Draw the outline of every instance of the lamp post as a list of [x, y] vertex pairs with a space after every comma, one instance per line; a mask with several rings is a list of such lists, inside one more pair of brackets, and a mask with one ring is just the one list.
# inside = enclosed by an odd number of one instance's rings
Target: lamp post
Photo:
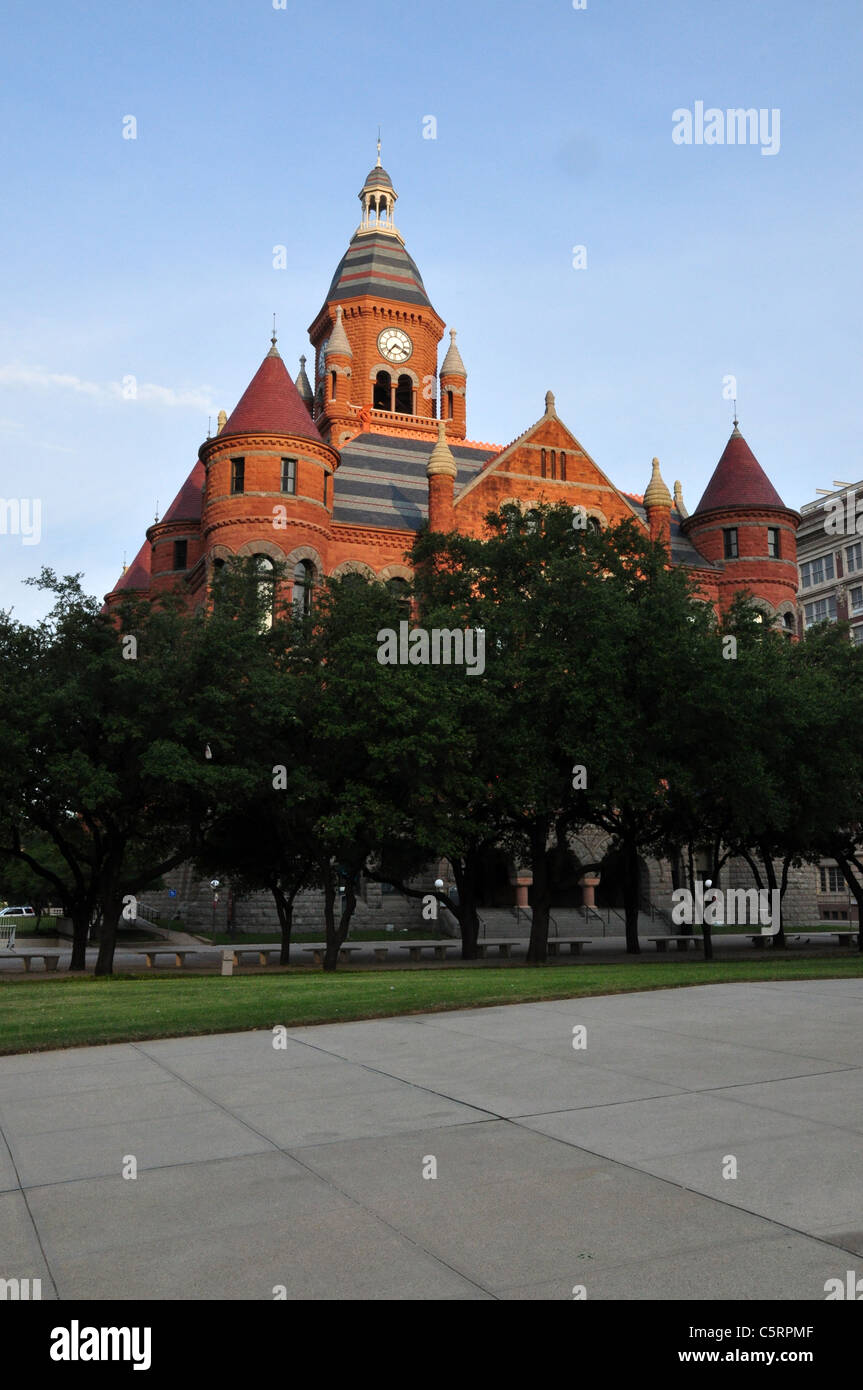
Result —
[[212, 905], [212, 934], [215, 935], [216, 927], [216, 910], [219, 900], [219, 896], [217, 891], [221, 882], [217, 879], [211, 879], [210, 885], [214, 893]]

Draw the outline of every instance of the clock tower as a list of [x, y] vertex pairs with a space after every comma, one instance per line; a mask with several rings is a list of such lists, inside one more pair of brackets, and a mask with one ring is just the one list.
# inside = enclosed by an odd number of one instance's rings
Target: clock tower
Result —
[[362, 430], [388, 434], [428, 432], [438, 417], [437, 354], [445, 325], [431, 305], [419, 272], [393, 219], [397, 194], [388, 173], [382, 168], [379, 141], [377, 162], [360, 189], [361, 220], [334, 275], [324, 303], [308, 331], [316, 358], [313, 416], [323, 438], [337, 448]]

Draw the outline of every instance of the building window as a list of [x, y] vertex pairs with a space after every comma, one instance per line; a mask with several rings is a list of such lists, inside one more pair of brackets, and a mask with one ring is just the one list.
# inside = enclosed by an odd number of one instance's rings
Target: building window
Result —
[[727, 528], [723, 530], [724, 546], [724, 559], [732, 559], [738, 557], [738, 532], [737, 528]]
[[[829, 554], [804, 563], [800, 566], [801, 585], [804, 589], [834, 579], [834, 560], [833, 555]], [[852, 551], [855, 547], [848, 548]]]
[[853, 643], [856, 645], [863, 645], [863, 626], [858, 626], [853, 628], [851, 634]]
[[836, 893], [845, 891], [845, 881], [841, 871], [838, 867], [830, 866], [821, 866], [819, 870], [820, 876], [820, 892]]
[[335, 400], [337, 396], [337, 373], [334, 369], [330, 374], [331, 400]]
[[850, 589], [850, 604], [852, 612], [857, 613], [863, 610], [863, 587], [856, 587]]
[[541, 475], [544, 479], [547, 475], [547, 453], [545, 449], [541, 449]]
[[782, 620], [785, 630], [791, 633], [795, 632], [795, 618], [793, 612], [786, 611]]
[[175, 540], [173, 544], [173, 570], [185, 570], [187, 567], [187, 551], [188, 543], [185, 538], [180, 540]]
[[381, 370], [376, 375], [373, 393], [373, 408], [388, 411], [392, 409], [391, 377], [388, 372]]
[[403, 577], [394, 577], [387, 581], [386, 586], [389, 593], [396, 602], [403, 617], [410, 619], [410, 608], [409, 583]]
[[292, 602], [295, 614], [302, 617], [308, 616], [311, 611], [312, 601], [312, 590], [314, 573], [312, 563], [306, 559], [297, 563], [294, 570]]
[[539, 511], [532, 509], [526, 513], [526, 532], [529, 534], [537, 533], [541, 528], [541, 516]]
[[566, 454], [562, 450], [560, 453], [560, 476], [562, 481], [566, 482]]
[[275, 592], [275, 583], [274, 566], [272, 560], [266, 555], [259, 554], [254, 557], [254, 565], [257, 575], [257, 593], [261, 611], [261, 629], [266, 630], [272, 627], [274, 614]]
[[845, 553], [848, 574], [859, 571], [863, 568], [863, 543], [859, 542], [846, 548]]
[[591, 516], [587, 520], [587, 530], [595, 534], [601, 533], [601, 524], [598, 518]]
[[297, 462], [296, 458], [283, 457], [281, 461], [281, 493], [293, 495], [297, 493]]
[[244, 458], [235, 458], [231, 460], [231, 494], [240, 494], [244, 493], [244, 476], [245, 462]]
[[832, 621], [836, 620], [836, 599], [834, 595], [806, 604], [804, 609], [807, 627], [826, 620]]
[[396, 401], [395, 408], [397, 413], [408, 414], [413, 414], [413, 382], [410, 376], [403, 374], [398, 377], [396, 392]]
[[447, 398], [447, 418], [452, 419], [454, 418], [454, 394], [452, 390], [448, 390], [446, 394]]
[[780, 558], [780, 529], [777, 527], [769, 527], [767, 530], [767, 543], [768, 557], [773, 558]]
[[323, 500], [325, 508], [328, 504], [329, 486], [329, 474], [325, 471], [324, 475], [323, 494]]

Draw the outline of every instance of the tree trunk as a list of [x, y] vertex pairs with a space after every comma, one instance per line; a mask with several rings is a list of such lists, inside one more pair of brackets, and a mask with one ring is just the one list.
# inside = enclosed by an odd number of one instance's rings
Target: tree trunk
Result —
[[476, 876], [480, 850], [471, 848], [467, 851], [464, 859], [456, 859], [450, 861], [455, 879], [459, 902], [451, 908], [459, 923], [461, 933], [462, 949], [461, 960], [475, 960], [478, 956], [477, 946], [480, 924], [477, 909]]
[[[694, 853], [692, 842], [690, 840], [687, 844], [687, 857], [689, 881], [689, 890], [694, 903], [695, 885], [695, 876]], [[693, 935], [693, 925], [692, 921], [688, 921], [681, 924], [681, 935]]]
[[626, 926], [626, 950], [628, 954], [640, 954], [640, 946], [638, 934], [639, 890], [639, 868], [637, 843], [634, 838], [627, 836], [624, 840], [622, 846], [624, 862], [624, 902]]
[[71, 916], [73, 927], [72, 954], [69, 969], [73, 971], [84, 971], [86, 967], [86, 950], [90, 924], [91, 909], [89, 905], [75, 904], [71, 910]]
[[324, 903], [326, 944], [323, 967], [324, 972], [333, 972], [337, 969], [338, 957], [337, 931], [335, 921], [335, 907], [336, 887], [333, 866], [328, 862], [324, 867]]
[[98, 954], [95, 969], [95, 976], [111, 975], [113, 971], [113, 960], [115, 948], [117, 923], [123, 908], [123, 895], [115, 888], [107, 889], [101, 898], [101, 915], [102, 919]]
[[[863, 903], [863, 884], [853, 871], [852, 863], [848, 858], [840, 853], [833, 853], [835, 858], [856, 901], [858, 912], [858, 951], [863, 952]], [[856, 856], [852, 862], [857, 863]]]
[[290, 946], [292, 927], [292, 916], [295, 893], [285, 894], [280, 884], [274, 883], [271, 889], [275, 904], [280, 927], [281, 937], [280, 965], [290, 965]]
[[[759, 849], [765, 869], [768, 890], [772, 893], [778, 886], [772, 857], [764, 845], [760, 845]], [[779, 930], [774, 936], [774, 948], [785, 949], [787, 944], [780, 910], [780, 919]], [[770, 903], [774, 902], [771, 896]]]
[[548, 826], [544, 820], [531, 826], [529, 837], [533, 886], [532, 918], [530, 938], [526, 960], [528, 964], [543, 964], [547, 962], [550, 901], [550, 880], [548, 870]]

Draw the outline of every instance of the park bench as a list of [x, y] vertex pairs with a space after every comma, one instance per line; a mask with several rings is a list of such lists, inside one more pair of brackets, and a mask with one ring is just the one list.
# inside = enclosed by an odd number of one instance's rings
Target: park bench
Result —
[[553, 957], [561, 954], [564, 947], [568, 946], [571, 955], [580, 955], [583, 944], [591, 944], [591, 939], [580, 937], [560, 937], [549, 939], [547, 944], [548, 954]]
[[[325, 943], [321, 943], [310, 946], [304, 947], [303, 952], [308, 954], [312, 954], [315, 964], [319, 965], [323, 965], [324, 955], [326, 948]], [[343, 945], [339, 950], [338, 959], [340, 963], [350, 963], [350, 954], [365, 949], [360, 945]]]
[[419, 941], [415, 941], [407, 943], [398, 943], [398, 949], [408, 951], [412, 961], [420, 961], [423, 950], [431, 950], [437, 960], [445, 960], [447, 952], [461, 949], [461, 942]]
[[60, 950], [48, 950], [36, 948], [32, 949], [17, 949], [11, 950], [4, 948], [2, 952], [2, 959], [21, 959], [24, 963], [25, 972], [30, 972], [33, 961], [42, 960], [45, 971], [56, 971], [59, 964]]
[[165, 945], [158, 947], [150, 947], [128, 952], [123, 947], [119, 947], [119, 952], [139, 955], [143, 954], [147, 962], [148, 967], [153, 968], [155, 962], [159, 956], [174, 956], [177, 968], [183, 967], [187, 955], [200, 953], [201, 947], [189, 948], [180, 948], [170, 945]]
[[[806, 939], [816, 943], [819, 937], [836, 937], [839, 945], [845, 945], [849, 947], [857, 940], [857, 932], [848, 930], [829, 932], [785, 932], [785, 941], [800, 941]], [[768, 942], [775, 943], [776, 935], [760, 934], [747, 934], [747, 938], [752, 942], [755, 949], [764, 949]]]
[[648, 941], [656, 945], [657, 952], [662, 953], [666, 952], [669, 944], [673, 945], [679, 951], [687, 951], [690, 944], [699, 945], [703, 943], [703, 937], [699, 935], [664, 935], [648, 937]]
[[849, 930], [843, 930], [839, 931], [822, 933], [821, 934], [837, 938], [839, 944], [850, 947], [857, 942], [858, 936], [857, 931]]

